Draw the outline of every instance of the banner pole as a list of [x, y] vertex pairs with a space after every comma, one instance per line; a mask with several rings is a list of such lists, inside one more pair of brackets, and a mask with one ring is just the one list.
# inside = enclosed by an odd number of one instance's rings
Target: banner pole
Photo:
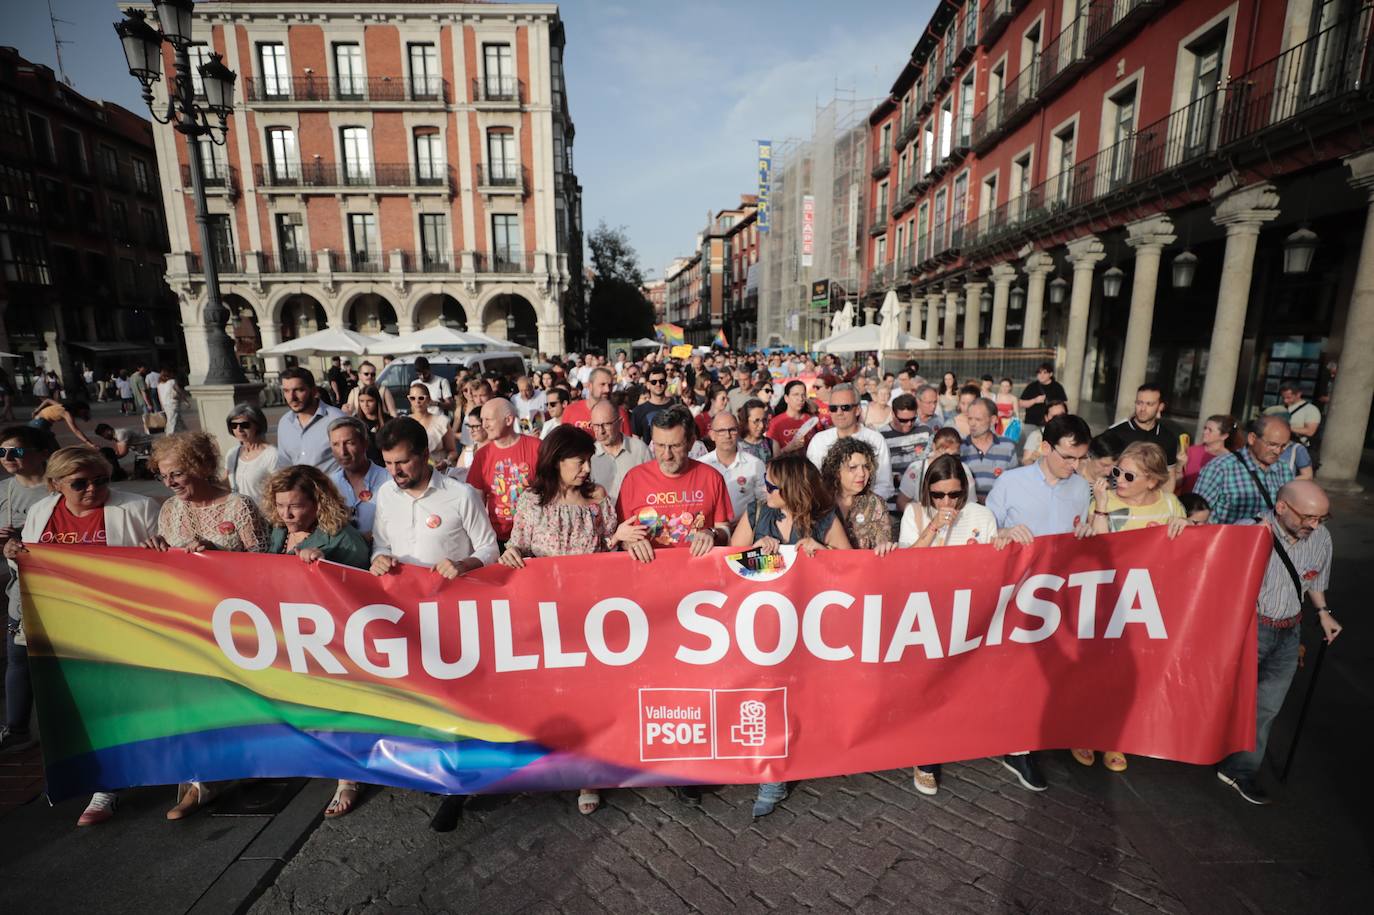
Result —
[[1301, 707], [1293, 738], [1283, 766], [1279, 775], [1279, 782], [1285, 784], [1293, 762], [1321, 669], [1328, 643], [1323, 635], [1319, 645], [1317, 655]]

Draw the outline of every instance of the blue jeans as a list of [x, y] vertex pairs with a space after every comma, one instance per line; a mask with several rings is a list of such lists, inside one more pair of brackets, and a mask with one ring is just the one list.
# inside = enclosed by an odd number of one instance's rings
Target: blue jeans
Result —
[[6, 646], [7, 666], [5, 676], [6, 712], [6, 725], [15, 732], [23, 733], [29, 730], [33, 696], [28, 663], [27, 646], [14, 644], [16, 621], [7, 619]]
[[1260, 625], [1258, 631], [1258, 669], [1256, 746], [1254, 750], [1232, 753], [1219, 764], [1220, 772], [1232, 778], [1256, 778], [1264, 759], [1271, 726], [1282, 706], [1298, 665], [1298, 651], [1300, 643], [1300, 628], [1278, 629]]

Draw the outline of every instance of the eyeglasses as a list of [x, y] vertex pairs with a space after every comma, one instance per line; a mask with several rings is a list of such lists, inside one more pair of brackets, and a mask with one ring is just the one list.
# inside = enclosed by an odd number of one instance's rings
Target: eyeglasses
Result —
[[844, 413], [852, 412], [858, 408], [858, 404], [830, 404], [830, 411]]
[[167, 473], [161, 473], [157, 474], [157, 479], [165, 484], [166, 483], [183, 481], [186, 477], [185, 471], [174, 471]]
[[780, 488], [765, 476], [764, 482], [765, 488], [768, 493], [778, 492]]
[[905, 425], [913, 423], [916, 419], [916, 415], [902, 416], [894, 414], [892, 418], [893, 423]]
[[465, 424], [466, 429], [471, 432], [481, 431], [484, 427], [479, 423], [475, 424]]
[[1112, 468], [1110, 474], [1113, 479], [1119, 479], [1123, 478], [1128, 484], [1135, 482], [1138, 476], [1135, 472], [1124, 471], [1121, 467], [1117, 466]]
[[1286, 447], [1289, 443], [1288, 441], [1276, 442], [1261, 438], [1257, 441], [1270, 450], [1280, 451]]
[[932, 502], [944, 500], [949, 500], [956, 501], [965, 496], [966, 492], [966, 488], [960, 488], [955, 490], [943, 491], [930, 490], [930, 495]]
[[21, 460], [25, 455], [27, 450], [23, 447], [15, 447], [11, 448], [0, 448], [0, 459], [8, 459]]
[[76, 492], [84, 492], [89, 488], [95, 488], [97, 489], [107, 487], [110, 481], [110, 476], [103, 476], [92, 478], [80, 477], [68, 479], [67, 484]]
[[619, 420], [613, 420], [613, 421], [597, 423], [592, 421], [589, 425], [594, 429], [604, 431], [609, 431], [619, 425]]
[[1302, 525], [1312, 524], [1321, 525], [1330, 520], [1331, 516], [1329, 513], [1320, 515], [1302, 514], [1295, 511], [1293, 513], [1299, 520]]
[[1067, 455], [1062, 452], [1056, 447], [1052, 447], [1052, 451], [1062, 460], [1066, 463], [1072, 465], [1076, 465], [1080, 464], [1087, 459], [1087, 456], [1075, 456]]
[[229, 424], [231, 429], [236, 430], [246, 430], [251, 429], [255, 426], [252, 422], [246, 421], [244, 422], [232, 422]]

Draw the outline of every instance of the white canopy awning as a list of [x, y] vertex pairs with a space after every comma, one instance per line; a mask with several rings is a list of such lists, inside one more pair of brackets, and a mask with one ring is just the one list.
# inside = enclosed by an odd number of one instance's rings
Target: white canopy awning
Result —
[[[821, 352], [836, 354], [850, 354], [860, 352], [873, 352], [886, 351], [897, 352], [930, 348], [930, 344], [925, 340], [903, 333], [898, 333], [888, 340], [882, 340], [881, 326], [876, 324], [867, 324], [841, 333], [821, 341], [814, 348]], [[885, 347], [884, 343], [893, 344]]]
[[368, 352], [377, 355], [402, 355], [448, 349], [480, 350], [488, 346], [484, 336], [460, 331], [442, 324], [432, 326], [379, 341], [369, 348]]
[[319, 331], [273, 345], [259, 350], [259, 355], [292, 355], [297, 356], [347, 354], [360, 355], [373, 350], [368, 349], [378, 344], [379, 338], [341, 328], [326, 328]]

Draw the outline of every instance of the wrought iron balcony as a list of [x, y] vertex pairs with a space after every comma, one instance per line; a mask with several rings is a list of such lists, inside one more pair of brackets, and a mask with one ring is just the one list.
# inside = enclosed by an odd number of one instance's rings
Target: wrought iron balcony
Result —
[[880, 179], [890, 173], [891, 167], [891, 154], [889, 150], [884, 149], [877, 152], [875, 163], [870, 173], [874, 179]]
[[341, 164], [314, 161], [297, 166], [293, 164], [288, 167], [255, 165], [254, 170], [255, 184], [260, 187], [277, 189], [370, 187], [381, 188], [404, 188], [437, 187], [453, 192], [453, 173], [451, 168], [418, 170], [408, 163], [396, 164], [362, 163]]
[[1081, 16], [1075, 19], [1044, 46], [1039, 58], [1038, 80], [1040, 97], [1044, 98], [1056, 88], [1068, 81], [1087, 60], [1083, 45], [1086, 18]]
[[333, 102], [425, 102], [446, 103], [449, 98], [447, 81], [437, 77], [319, 77], [311, 75], [300, 77], [257, 78], [247, 77], [243, 81], [247, 103], [257, 105]]
[[513, 77], [486, 76], [474, 78], [472, 82], [472, 100], [474, 104], [497, 105], [519, 105], [525, 102], [525, 87], [523, 82]]
[[534, 273], [534, 255], [517, 251], [499, 251], [491, 254], [483, 252], [474, 252], [474, 258], [475, 268], [478, 273]]
[[1165, 0], [1096, 0], [1087, 9], [1087, 24], [1084, 37], [1084, 49], [1086, 54], [1095, 55], [1104, 53], [1122, 41], [1164, 4]]
[[[237, 199], [240, 192], [238, 172], [237, 167], [225, 165], [218, 165], [214, 173], [202, 168], [202, 175], [203, 184], [207, 193], [226, 193], [232, 199]], [[192, 177], [189, 165], [180, 166], [182, 187], [188, 190], [192, 187]]]
[[382, 254], [376, 251], [354, 251], [349, 253], [345, 272], [364, 273], [372, 274], [386, 272], [386, 268]]
[[259, 253], [260, 272], [267, 274], [300, 274], [316, 272], [317, 266], [314, 258], [307, 252], [287, 250], [274, 255], [270, 253]]
[[985, 0], [980, 15], [980, 40], [985, 47], [990, 47], [1001, 35], [1013, 17], [1014, 0]]
[[529, 185], [525, 167], [513, 164], [499, 164], [494, 167], [489, 165], [477, 165], [477, 186], [485, 192], [498, 192], [502, 191], [524, 195], [528, 191]]
[[882, 234], [887, 230], [888, 216], [887, 206], [883, 205], [874, 209], [869, 228], [869, 235], [874, 236]]
[[422, 273], [454, 273], [459, 272], [457, 265], [458, 261], [452, 252], [436, 251], [422, 251], [408, 251], [404, 253], [404, 266], [406, 271]]

